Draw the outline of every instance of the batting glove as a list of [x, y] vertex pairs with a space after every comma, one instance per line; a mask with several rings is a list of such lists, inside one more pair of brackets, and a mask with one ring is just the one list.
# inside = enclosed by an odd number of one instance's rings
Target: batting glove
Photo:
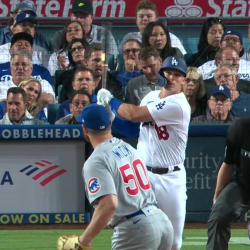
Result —
[[93, 248], [85, 246], [81, 246], [78, 239], [78, 236], [61, 236], [58, 238], [57, 245], [57, 250], [93, 250]]
[[110, 101], [113, 97], [113, 95], [106, 89], [103, 88], [99, 90], [97, 94], [97, 104], [101, 105], [105, 107], [109, 106]]

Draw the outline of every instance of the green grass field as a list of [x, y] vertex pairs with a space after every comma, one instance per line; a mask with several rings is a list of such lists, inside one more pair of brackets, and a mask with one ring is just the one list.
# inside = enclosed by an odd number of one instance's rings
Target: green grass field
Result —
[[[56, 241], [58, 236], [65, 234], [69, 235], [74, 234], [79, 234], [82, 232], [79, 230], [0, 230], [0, 249], [3, 250], [56, 250]], [[206, 229], [185, 229], [184, 232], [183, 245], [182, 250], [200, 250], [205, 249], [206, 239]], [[250, 241], [247, 235], [247, 229], [232, 229], [232, 237], [230, 241], [230, 245], [229, 250], [250, 250]], [[99, 235], [93, 242], [93, 246], [94, 250], [109, 250], [112, 232], [111, 230], [103, 230]]]

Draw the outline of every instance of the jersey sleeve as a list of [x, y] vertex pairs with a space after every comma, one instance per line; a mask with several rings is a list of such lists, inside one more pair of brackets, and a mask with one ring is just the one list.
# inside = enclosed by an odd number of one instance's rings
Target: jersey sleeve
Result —
[[94, 160], [93, 158], [89, 161], [88, 161], [84, 164], [83, 171], [83, 176], [85, 185], [85, 189], [88, 195], [88, 197], [90, 204], [96, 203], [97, 199], [105, 195], [110, 194], [115, 194], [116, 196], [116, 190], [114, 181], [111, 174], [104, 161], [103, 161], [99, 159], [95, 159], [97, 158], [96, 156]]
[[159, 127], [164, 125], [171, 124], [175, 124], [179, 123], [182, 119], [182, 109], [180, 105], [176, 102], [167, 100], [165, 99], [161, 99], [161, 100], [154, 102], [148, 104], [147, 106], [150, 113], [154, 121]]

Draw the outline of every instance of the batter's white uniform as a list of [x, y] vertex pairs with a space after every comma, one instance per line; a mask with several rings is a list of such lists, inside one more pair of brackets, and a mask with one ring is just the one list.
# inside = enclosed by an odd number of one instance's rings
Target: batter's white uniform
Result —
[[[184, 226], [186, 210], [186, 172], [184, 166], [185, 153], [188, 136], [188, 130], [191, 112], [190, 106], [184, 94], [181, 93], [169, 96], [162, 99], [159, 98], [160, 91], [152, 91], [142, 99], [141, 106], [147, 106], [150, 113], [154, 121], [153, 123], [142, 123], [141, 125], [139, 138], [137, 148], [146, 165], [155, 168], [169, 168], [169, 172], [165, 174], [156, 174], [149, 172], [149, 177], [156, 196], [159, 207], [166, 213], [171, 221], [174, 228], [174, 239], [173, 248], [180, 249], [182, 244], [182, 235]], [[180, 171], [173, 171], [175, 166], [179, 167]]]

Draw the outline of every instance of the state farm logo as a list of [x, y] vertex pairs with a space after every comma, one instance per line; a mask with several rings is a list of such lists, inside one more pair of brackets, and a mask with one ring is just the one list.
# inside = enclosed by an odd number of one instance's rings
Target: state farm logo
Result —
[[203, 12], [201, 8], [199, 6], [195, 5], [193, 5], [193, 0], [174, 0], [175, 5], [169, 6], [165, 11], [165, 15], [171, 17], [180, 17], [184, 16], [189, 17], [201, 17]]
[[32, 177], [33, 180], [39, 182], [39, 183], [41, 186], [45, 186], [49, 183], [63, 174], [67, 172], [68, 171], [64, 169], [60, 169], [60, 167], [59, 166], [52, 163], [52, 162], [45, 160], [40, 160], [21, 169], [20, 172], [26, 174], [24, 175]]

